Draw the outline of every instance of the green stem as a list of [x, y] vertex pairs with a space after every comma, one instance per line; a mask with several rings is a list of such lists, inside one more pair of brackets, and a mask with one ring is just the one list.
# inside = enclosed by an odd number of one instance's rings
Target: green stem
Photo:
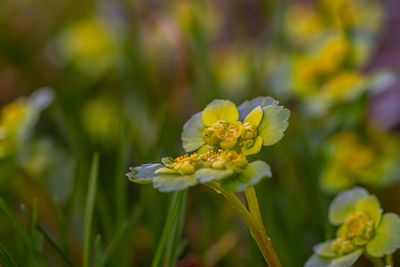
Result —
[[253, 186], [246, 191], [246, 197], [250, 208], [250, 212], [236, 196], [233, 192], [225, 191], [218, 182], [212, 182], [207, 185], [218, 193], [223, 195], [232, 205], [237, 211], [244, 221], [249, 229], [251, 234], [253, 238], [256, 242], [265, 260], [270, 267], [282, 267], [276, 253], [273, 248], [269, 238], [267, 235], [262, 222], [258, 206], [258, 203]]
[[381, 259], [379, 258], [374, 257], [364, 254], [375, 267], [384, 267], [384, 265]]
[[385, 260], [386, 265], [389, 266], [394, 267], [393, 257], [392, 254], [388, 254], [390, 255], [386, 255]]

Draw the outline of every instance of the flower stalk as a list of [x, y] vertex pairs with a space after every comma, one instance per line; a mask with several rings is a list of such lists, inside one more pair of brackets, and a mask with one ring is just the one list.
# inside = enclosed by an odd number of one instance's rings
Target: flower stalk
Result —
[[258, 203], [254, 188], [253, 186], [249, 186], [246, 190], [245, 193], [249, 208], [248, 210], [236, 196], [235, 193], [226, 190], [221, 187], [219, 183], [215, 182], [211, 182], [207, 185], [218, 193], [223, 195], [231, 204], [241, 217], [246, 224], [253, 238], [256, 242], [265, 260], [270, 267], [281, 267], [279, 259], [264, 228], [259, 210]]

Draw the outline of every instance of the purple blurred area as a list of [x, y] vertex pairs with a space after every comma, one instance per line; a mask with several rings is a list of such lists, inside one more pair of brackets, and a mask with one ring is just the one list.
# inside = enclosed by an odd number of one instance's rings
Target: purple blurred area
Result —
[[[396, 72], [396, 77], [400, 64], [400, 15], [400, 1], [396, 0], [384, 0], [384, 6], [387, 16], [387, 20], [382, 31], [382, 35], [374, 53], [366, 67], [367, 71], [382, 69], [391, 69]], [[385, 90], [375, 95], [372, 99], [370, 107], [370, 115], [372, 120], [377, 124], [388, 129], [400, 131], [400, 79], [397, 79], [395, 83]]]

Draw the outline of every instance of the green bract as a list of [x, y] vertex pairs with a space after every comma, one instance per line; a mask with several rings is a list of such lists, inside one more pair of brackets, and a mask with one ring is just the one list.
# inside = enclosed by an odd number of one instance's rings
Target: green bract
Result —
[[250, 101], [246, 101], [238, 107], [229, 100], [214, 100], [201, 112], [194, 115], [184, 126], [182, 136], [183, 146], [186, 151], [189, 152], [199, 149], [199, 153], [203, 153], [212, 149], [216, 150], [220, 149], [231, 150], [248, 155], [258, 153], [263, 145], [268, 146], [275, 144], [281, 139], [288, 125], [287, 121], [290, 115], [289, 111], [281, 106], [277, 106], [279, 102], [269, 97], [259, 97]]
[[391, 213], [382, 214], [379, 201], [374, 195], [370, 195], [365, 189], [357, 187], [351, 190], [344, 191], [336, 197], [330, 205], [329, 214], [329, 219], [332, 224], [339, 226], [336, 238], [319, 244], [314, 247], [314, 253], [306, 263], [305, 267], [332, 267], [330, 266], [344, 267], [353, 265], [363, 253], [373, 257], [382, 257], [393, 253], [400, 245], [400, 219], [398, 215]]
[[153, 183], [153, 186], [161, 191], [166, 192], [181, 190], [200, 183], [207, 183], [213, 181], [219, 181], [226, 190], [235, 191], [242, 191], [248, 186], [258, 183], [261, 179], [271, 176], [270, 168], [268, 164], [262, 161], [248, 162], [245, 155], [231, 151], [219, 150], [217, 153], [211, 150], [203, 154], [194, 153], [190, 155], [187, 154], [176, 159], [168, 158], [163, 158], [163, 164], [147, 164], [129, 169], [131, 170], [127, 175], [131, 181], [138, 183]]

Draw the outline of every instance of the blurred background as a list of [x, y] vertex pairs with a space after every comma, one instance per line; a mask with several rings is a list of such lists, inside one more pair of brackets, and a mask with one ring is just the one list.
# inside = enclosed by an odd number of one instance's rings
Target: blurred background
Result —
[[[259, 96], [272, 96], [292, 111], [286, 136], [277, 145], [263, 148], [259, 156], [271, 165], [273, 177], [256, 185], [265, 226], [284, 266], [301, 267], [311, 254], [313, 245], [335, 236], [335, 229], [328, 224], [328, 204], [337, 192], [360, 184], [379, 197], [385, 211], [400, 213], [400, 137], [400, 82], [399, 78], [400, 54], [400, 2], [396, 0], [306, 0], [302, 1], [252, 0], [182, 0], [160, 1], [91, 0], [83, 1], [55, 0], [0, 0], [0, 222], [0, 243], [19, 266], [80, 266], [84, 249], [84, 220], [91, 162], [95, 152], [99, 152], [99, 172], [90, 241], [91, 266], [100, 266], [95, 260], [100, 252], [105, 266], [150, 266], [167, 217], [171, 195], [154, 190], [151, 185], [131, 184], [125, 176], [129, 166], [158, 161], [162, 157], [183, 154], [180, 137], [184, 122], [215, 98], [229, 99], [237, 103]], [[202, 185], [189, 190], [182, 237], [179, 243], [177, 266], [266, 266], [242, 221], [223, 198]], [[357, 266], [370, 266], [363, 257]], [[394, 259], [400, 260], [399, 252]]]

